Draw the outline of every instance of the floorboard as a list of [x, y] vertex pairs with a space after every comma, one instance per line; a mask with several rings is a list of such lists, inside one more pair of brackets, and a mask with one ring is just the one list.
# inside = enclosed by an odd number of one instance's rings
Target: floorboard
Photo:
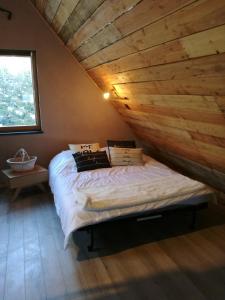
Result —
[[202, 300], [206, 299], [219, 300], [225, 299], [225, 209], [211, 204], [209, 208], [199, 213], [197, 229], [193, 233], [189, 231], [190, 215], [185, 213], [167, 217], [164, 221], [159, 220], [137, 223], [126, 221], [105, 225], [97, 229], [96, 234], [97, 250], [91, 253], [87, 252], [88, 236], [87, 232], [77, 232], [74, 236], [74, 241], [65, 251], [63, 247], [64, 238], [59, 219], [58, 219], [51, 194], [39, 192], [36, 188], [31, 188], [22, 193], [18, 200], [12, 203], [8, 192], [4, 189], [0, 190], [0, 299], [7, 300], [84, 300], [94, 299], [98, 300], [141, 299], [168, 300]]

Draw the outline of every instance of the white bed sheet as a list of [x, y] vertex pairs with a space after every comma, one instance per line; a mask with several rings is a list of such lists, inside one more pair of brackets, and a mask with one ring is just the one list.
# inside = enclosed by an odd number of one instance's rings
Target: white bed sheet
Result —
[[[66, 247], [69, 241], [72, 232], [80, 228], [114, 218], [135, 213], [142, 213], [150, 210], [164, 207], [170, 205], [191, 203], [199, 201], [198, 196], [211, 193], [211, 191], [205, 184], [200, 184], [198, 190], [186, 192], [172, 197], [164, 198], [164, 200], [143, 203], [129, 207], [119, 208], [100, 211], [89, 211], [84, 208], [76, 198], [76, 193], [73, 192], [74, 189], [81, 189], [107, 186], [125, 185], [133, 183], [141, 182], [153, 179], [160, 179], [165, 182], [165, 177], [169, 178], [177, 173], [162, 164], [147, 156], [144, 156], [145, 163], [144, 166], [124, 166], [88, 171], [77, 173], [71, 149], [60, 153], [53, 158], [49, 166], [49, 181], [54, 197], [57, 213], [59, 215], [63, 231], [65, 235], [65, 241], [64, 246]], [[168, 184], [163, 193], [168, 193]], [[186, 176], [179, 175], [182, 177], [186, 180]], [[164, 189], [162, 184], [159, 189]]]

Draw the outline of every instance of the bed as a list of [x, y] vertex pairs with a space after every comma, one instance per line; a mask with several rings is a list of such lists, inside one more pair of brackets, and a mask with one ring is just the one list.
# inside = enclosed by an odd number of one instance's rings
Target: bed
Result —
[[143, 156], [144, 162], [144, 166], [120, 166], [77, 173], [73, 156], [71, 150], [66, 150], [56, 155], [51, 161], [49, 167], [49, 182], [54, 198], [57, 213], [60, 219], [65, 238], [64, 247], [67, 247], [73, 232], [83, 228], [91, 228], [93, 225], [121, 218], [126, 218], [132, 216], [142, 216], [151, 215], [155, 212], [163, 211], [175, 207], [189, 207], [203, 204], [207, 202], [212, 192], [208, 186], [177, 173], [166, 166], [146, 155]]

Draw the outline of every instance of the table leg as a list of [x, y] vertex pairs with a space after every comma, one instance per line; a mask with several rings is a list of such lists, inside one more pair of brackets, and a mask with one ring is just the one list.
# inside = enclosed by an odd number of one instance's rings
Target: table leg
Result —
[[11, 196], [11, 201], [15, 201], [22, 189], [23, 188], [16, 188], [13, 193], [12, 198]]
[[40, 191], [46, 192], [46, 190], [44, 184], [40, 183], [36, 185], [42, 190]]

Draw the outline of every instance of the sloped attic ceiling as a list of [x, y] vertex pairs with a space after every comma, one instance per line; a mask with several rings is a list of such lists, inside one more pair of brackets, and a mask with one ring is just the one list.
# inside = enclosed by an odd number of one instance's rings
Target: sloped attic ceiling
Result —
[[188, 159], [188, 162], [196, 162], [205, 167], [207, 171], [211, 172], [210, 176], [219, 178], [225, 171], [225, 44], [225, 0], [90, 0], [34, 0], [33, 3], [58, 35], [91, 76], [102, 89], [111, 91], [114, 96], [110, 99], [122, 116], [130, 125], [139, 138], [163, 152], [173, 154], [177, 157]]

